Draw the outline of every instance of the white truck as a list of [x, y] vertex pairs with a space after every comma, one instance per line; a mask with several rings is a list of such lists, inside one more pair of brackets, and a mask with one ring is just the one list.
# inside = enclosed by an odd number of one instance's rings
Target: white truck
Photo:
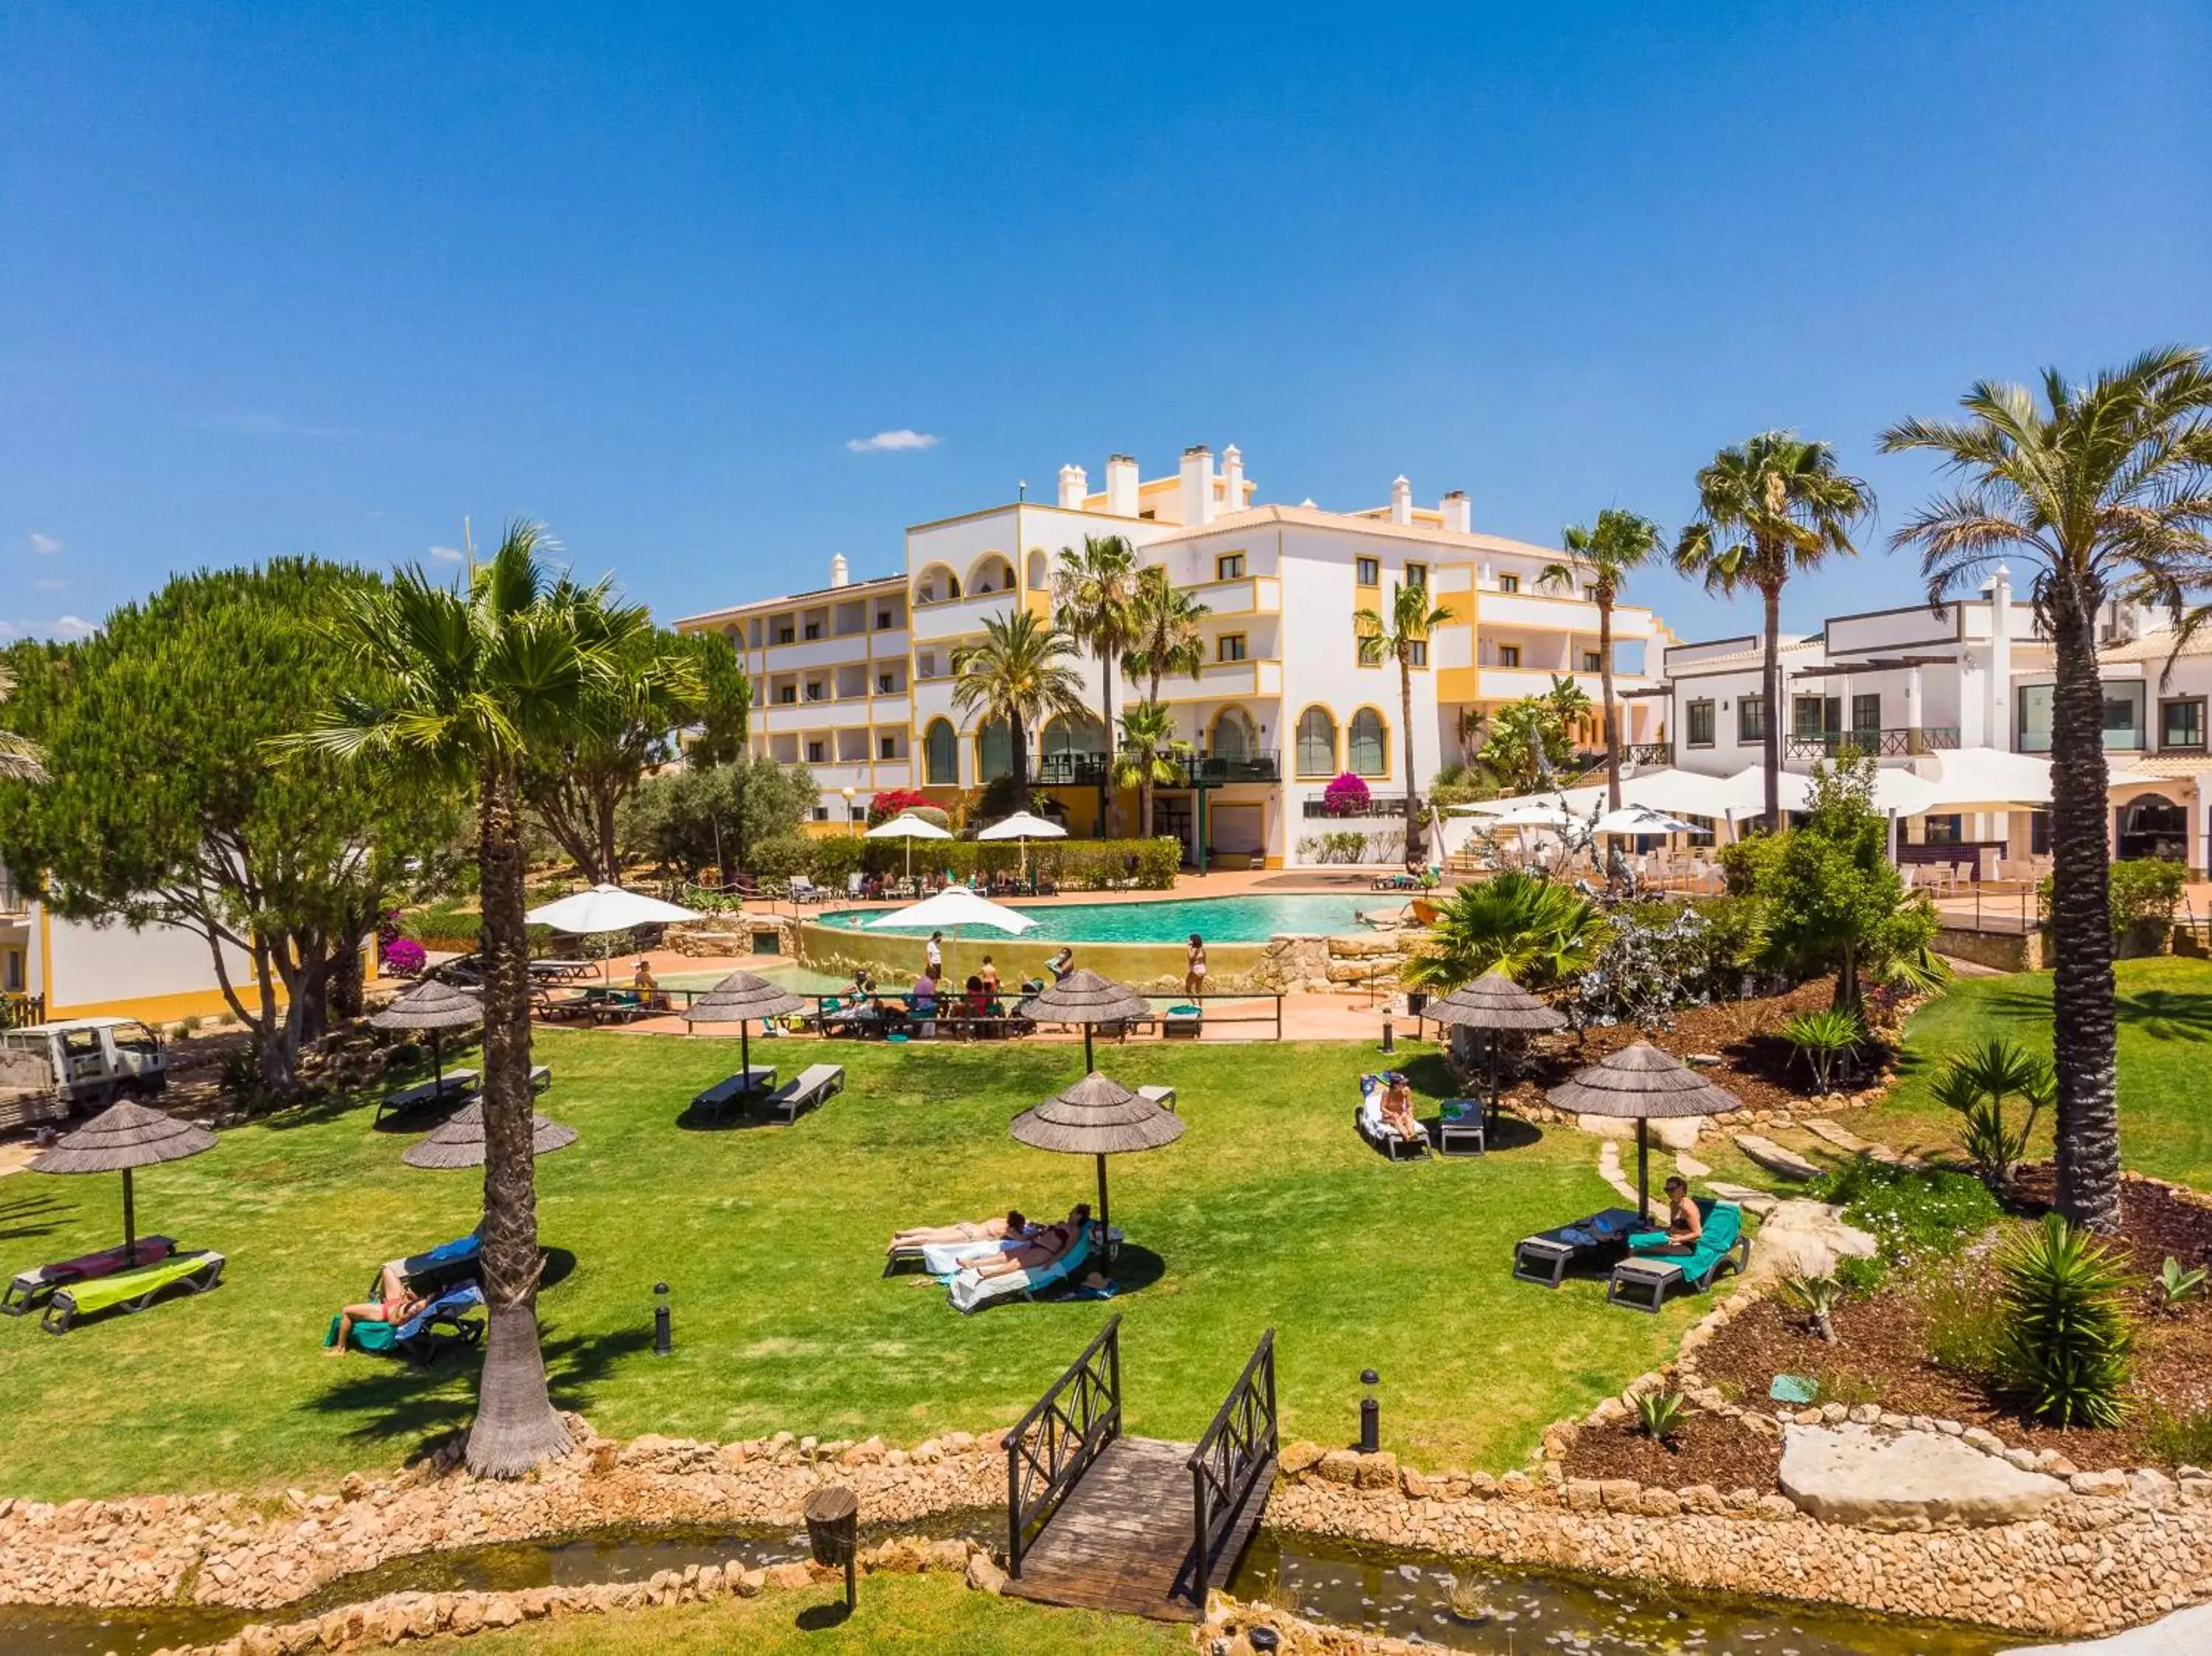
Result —
[[30, 1059], [44, 1064], [48, 1111], [32, 1113], [19, 1090], [16, 1105], [25, 1125], [37, 1119], [60, 1119], [77, 1110], [97, 1110], [123, 1097], [149, 1097], [165, 1090], [167, 1060], [160, 1035], [137, 1019], [93, 1016], [0, 1031], [0, 1052], [12, 1060], [5, 1067], [27, 1078]]

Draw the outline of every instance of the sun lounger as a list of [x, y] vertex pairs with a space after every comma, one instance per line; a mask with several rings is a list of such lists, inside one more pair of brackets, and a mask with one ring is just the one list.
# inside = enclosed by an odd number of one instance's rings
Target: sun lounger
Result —
[[1607, 1301], [1656, 1314], [1669, 1288], [1686, 1287], [1698, 1293], [1707, 1292], [1723, 1267], [1741, 1272], [1748, 1266], [1752, 1242], [1741, 1229], [1741, 1210], [1737, 1204], [1698, 1198], [1696, 1204], [1704, 1218], [1704, 1229], [1693, 1251], [1686, 1255], [1660, 1255], [1649, 1251], [1667, 1244], [1667, 1233], [1661, 1231], [1639, 1232], [1629, 1238], [1630, 1256], [1615, 1265], [1608, 1281]]
[[767, 1090], [775, 1083], [776, 1070], [768, 1066], [751, 1066], [746, 1070], [735, 1072], [695, 1095], [691, 1104], [694, 1110], [720, 1116], [735, 1101]]
[[1170, 1113], [1176, 1113], [1177, 1095], [1175, 1087], [1149, 1084], [1137, 1089], [1138, 1096]]
[[161, 1262], [59, 1288], [52, 1294], [40, 1324], [45, 1331], [58, 1336], [69, 1331], [80, 1317], [112, 1309], [130, 1313], [143, 1309], [165, 1290], [179, 1286], [197, 1294], [217, 1285], [225, 1263], [225, 1256], [213, 1251], [175, 1254]]
[[1196, 1004], [1175, 1004], [1167, 1009], [1161, 1028], [1163, 1039], [1199, 1039], [1202, 1032], [1203, 1007]]
[[1082, 1269], [1091, 1253], [1091, 1227], [1085, 1225], [1066, 1253], [1048, 1265], [988, 1278], [978, 1277], [972, 1271], [963, 1271], [955, 1277], [949, 1290], [949, 1303], [965, 1315], [1006, 1299], [1034, 1296], [1063, 1282]]
[[464, 1097], [477, 1089], [481, 1074], [476, 1070], [446, 1071], [441, 1081], [435, 1077], [411, 1085], [386, 1092], [381, 1097], [372, 1125], [379, 1125], [386, 1114], [402, 1115], [448, 1099]]
[[1355, 1116], [1358, 1131], [1365, 1140], [1395, 1162], [1403, 1156], [1426, 1156], [1430, 1149], [1426, 1135], [1411, 1140], [1389, 1129], [1383, 1120], [1381, 1106], [1385, 1089], [1380, 1076], [1361, 1077], [1362, 1100]]
[[769, 1119], [787, 1125], [794, 1125], [802, 1112], [818, 1107], [845, 1087], [845, 1072], [842, 1065], [813, 1065], [768, 1097], [764, 1108]]
[[135, 1265], [150, 1265], [162, 1261], [176, 1251], [173, 1240], [161, 1235], [137, 1239], [135, 1262], [118, 1247], [64, 1261], [35, 1267], [15, 1276], [0, 1297], [0, 1314], [23, 1316], [62, 1286], [114, 1274]]
[[[350, 1340], [355, 1348], [370, 1353], [397, 1352], [418, 1367], [428, 1367], [447, 1348], [476, 1344], [483, 1333], [483, 1296], [477, 1283], [470, 1280], [447, 1289], [414, 1317], [397, 1325], [374, 1319], [359, 1319], [351, 1324]], [[332, 1315], [323, 1343], [327, 1349], [337, 1341], [339, 1317]]]
[[[481, 1249], [480, 1237], [474, 1232], [396, 1262], [402, 1281], [419, 1293], [434, 1293], [477, 1277]], [[368, 1296], [375, 1298], [381, 1291], [381, 1271], [368, 1287]]]

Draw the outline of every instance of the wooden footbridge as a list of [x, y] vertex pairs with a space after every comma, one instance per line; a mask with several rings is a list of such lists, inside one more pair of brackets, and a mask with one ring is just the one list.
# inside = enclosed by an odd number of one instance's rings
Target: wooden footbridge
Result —
[[1117, 1314], [1007, 1437], [1008, 1593], [1049, 1604], [1136, 1614], [1163, 1621], [1200, 1621], [1207, 1592], [1230, 1574], [1261, 1517], [1275, 1477], [1278, 1440], [1273, 1330], [1265, 1333], [1212, 1424], [1196, 1445], [1124, 1436]]

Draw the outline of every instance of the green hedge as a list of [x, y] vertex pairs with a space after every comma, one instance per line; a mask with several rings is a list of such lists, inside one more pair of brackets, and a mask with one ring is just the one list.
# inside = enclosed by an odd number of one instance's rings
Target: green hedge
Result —
[[[1069, 840], [1030, 843], [1027, 865], [1065, 889], [1107, 889], [1133, 877], [1140, 889], [1171, 890], [1182, 863], [1182, 842], [1170, 837], [1148, 840]], [[871, 840], [857, 835], [771, 841], [754, 849], [751, 871], [764, 877], [782, 878], [803, 872], [819, 885], [842, 891], [852, 872], [863, 871], [897, 876], [908, 865], [906, 842]], [[1014, 874], [1021, 865], [1021, 848], [1017, 843], [961, 840], [912, 842], [912, 866], [917, 874], [946, 872], [963, 880], [977, 875]]]
[[[479, 913], [439, 905], [403, 914], [399, 926], [401, 934], [428, 949], [442, 952], [471, 953], [477, 951], [481, 939], [482, 917]], [[548, 926], [532, 925], [526, 929], [532, 944], [539, 944], [556, 935]]]

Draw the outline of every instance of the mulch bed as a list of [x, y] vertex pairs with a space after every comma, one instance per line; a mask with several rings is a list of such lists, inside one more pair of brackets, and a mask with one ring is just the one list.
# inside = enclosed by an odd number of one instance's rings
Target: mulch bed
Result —
[[[2115, 1430], [2058, 1429], [2028, 1422], [1978, 1375], [1942, 1368], [1929, 1355], [1929, 1336], [1944, 1304], [1993, 1301], [1997, 1288], [1996, 1249], [1987, 1245], [1917, 1281], [1844, 1302], [1835, 1317], [1838, 1343], [1826, 1344], [1809, 1330], [1803, 1313], [1776, 1298], [1766, 1299], [1729, 1323], [1698, 1357], [1705, 1378], [1747, 1406], [1765, 1403], [1772, 1378], [1783, 1373], [1808, 1376], [1820, 1383], [1823, 1401], [1871, 1402], [1896, 1413], [1929, 1415], [1984, 1427], [2008, 1444], [2057, 1451], [2083, 1471], [2172, 1464], [2154, 1439], [2161, 1416], [2182, 1418], [2212, 1411], [2212, 1301], [2201, 1298], [2171, 1313], [2160, 1307], [2153, 1277], [2167, 1253], [2198, 1265], [2212, 1258], [2212, 1210], [2194, 1206], [2155, 1186], [2130, 1183], [2125, 1187], [2122, 1238], [2141, 1277], [2129, 1295], [2137, 1338], [2128, 1417]], [[2049, 1170], [2028, 1169], [2025, 1192], [2051, 1193]]]
[[1672, 1448], [1644, 1435], [1636, 1420], [1600, 1427], [1584, 1427], [1571, 1447], [1563, 1469], [1569, 1478], [1604, 1479], [1630, 1478], [1644, 1484], [1678, 1489], [1703, 1483], [1725, 1492], [1747, 1487], [1765, 1494], [1777, 1487], [1780, 1454], [1779, 1441], [1721, 1416], [1691, 1410], [1686, 1413]]

